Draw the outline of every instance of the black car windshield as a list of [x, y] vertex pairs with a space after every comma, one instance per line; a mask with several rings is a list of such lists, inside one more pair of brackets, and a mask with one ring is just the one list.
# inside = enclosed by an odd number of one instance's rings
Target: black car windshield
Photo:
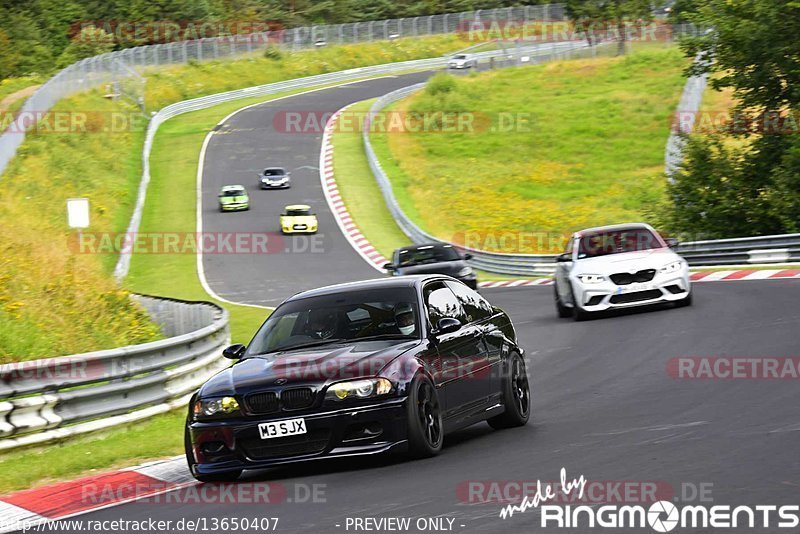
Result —
[[639, 251], [660, 248], [664, 246], [660, 239], [650, 230], [641, 228], [623, 229], [585, 234], [580, 237], [578, 249], [578, 259], [588, 258], [620, 253]]
[[282, 176], [286, 173], [284, 169], [274, 168], [276, 169], [267, 169], [263, 172], [264, 176]]
[[227, 190], [222, 192], [220, 196], [231, 197], [239, 196], [244, 194], [246, 192], [243, 190]]
[[463, 55], [458, 55], [454, 56], [454, 59], [466, 59], [467, 56]]
[[306, 216], [311, 214], [310, 210], [292, 209], [290, 210], [286, 210], [284, 214], [286, 216]]
[[404, 249], [399, 252], [399, 266], [403, 267], [421, 264], [458, 260], [462, 258], [455, 249], [449, 246], [432, 246], [413, 249]]
[[258, 356], [265, 354], [321, 345], [372, 340], [413, 339], [419, 338], [420, 331], [415, 292], [412, 288], [386, 288], [371, 290], [351, 291], [311, 297], [288, 302], [277, 308], [260, 328], [248, 347], [244, 357]]

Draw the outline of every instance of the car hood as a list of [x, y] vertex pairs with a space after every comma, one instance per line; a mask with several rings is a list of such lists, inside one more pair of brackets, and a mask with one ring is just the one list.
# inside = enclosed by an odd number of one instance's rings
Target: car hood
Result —
[[287, 175], [275, 176], [269, 176], [259, 175], [262, 181], [267, 181], [271, 182], [278, 181], [283, 181], [289, 177]]
[[398, 268], [396, 273], [400, 275], [427, 274], [442, 274], [454, 276], [462, 269], [467, 266], [466, 262], [462, 260], [453, 260], [451, 261], [447, 261], [407, 266]]
[[312, 224], [317, 221], [316, 216], [310, 215], [305, 216], [281, 216], [280, 220], [282, 224], [292, 225], [297, 224]]
[[682, 258], [669, 248], [660, 248], [651, 250], [612, 254], [591, 258], [579, 259], [575, 264], [574, 272], [590, 274], [611, 274], [619, 272], [634, 272], [645, 269], [657, 269]]
[[244, 395], [254, 391], [260, 391], [274, 387], [286, 387], [294, 385], [323, 386], [337, 381], [367, 376], [377, 376], [384, 367], [401, 354], [420, 343], [419, 340], [400, 341], [394, 340], [355, 342], [346, 346], [332, 345], [328, 347], [312, 348], [248, 358], [240, 361], [211, 378], [201, 387], [200, 395], [204, 397], [226, 395]]
[[248, 202], [248, 196], [244, 195], [240, 195], [233, 197], [220, 197], [220, 202], [223, 204], [235, 203]]

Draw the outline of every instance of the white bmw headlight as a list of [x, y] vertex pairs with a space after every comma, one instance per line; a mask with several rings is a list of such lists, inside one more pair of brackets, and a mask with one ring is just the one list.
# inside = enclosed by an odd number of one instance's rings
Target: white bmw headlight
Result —
[[679, 260], [668, 264], [660, 268], [659, 273], [666, 274], [678, 272], [683, 268], [683, 261]]
[[458, 277], [464, 277], [469, 275], [473, 273], [473, 269], [471, 267], [467, 266], [458, 271], [457, 276]]
[[596, 284], [605, 281], [605, 277], [603, 275], [593, 274], [582, 274], [578, 275], [578, 279], [583, 283], [588, 284]]

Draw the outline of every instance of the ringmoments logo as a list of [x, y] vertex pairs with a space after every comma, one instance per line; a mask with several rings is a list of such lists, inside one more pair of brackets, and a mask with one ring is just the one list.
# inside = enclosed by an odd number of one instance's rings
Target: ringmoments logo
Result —
[[[764, 505], [744, 506], [689, 504], [677, 505], [669, 501], [660, 500], [648, 505], [620, 505], [610, 504], [601, 506], [552, 504], [558, 495], [557, 484], [538, 482], [534, 496], [525, 496], [521, 503], [506, 505], [500, 510], [499, 517], [504, 520], [538, 507], [540, 514], [540, 527], [580, 529], [593, 528], [639, 528], [661, 533], [671, 532], [676, 529], [750, 529], [759, 528], [796, 529], [800, 524], [800, 505]], [[577, 501], [582, 501], [588, 482], [584, 476], [567, 480], [566, 469], [562, 468], [560, 474], [560, 491], [566, 495], [575, 494]]]

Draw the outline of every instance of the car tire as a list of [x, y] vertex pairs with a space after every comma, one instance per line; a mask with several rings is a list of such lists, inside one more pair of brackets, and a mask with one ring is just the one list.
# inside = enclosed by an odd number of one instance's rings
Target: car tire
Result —
[[431, 380], [420, 374], [415, 377], [411, 384], [407, 404], [408, 448], [409, 455], [413, 458], [424, 458], [434, 456], [440, 452], [443, 442], [443, 420], [437, 392]]
[[555, 303], [557, 314], [559, 318], [567, 318], [572, 316], [572, 309], [564, 305], [560, 298], [555, 282], [554, 285], [554, 295]]
[[591, 312], [587, 312], [580, 306], [575, 298], [575, 294], [571, 284], [570, 285], [570, 289], [572, 297], [573, 306], [571, 311], [573, 319], [577, 322], [583, 321], [587, 320], [591, 318]]
[[528, 422], [530, 415], [530, 388], [524, 361], [518, 353], [512, 353], [509, 359], [509, 369], [503, 381], [503, 399], [505, 411], [501, 414], [487, 420], [488, 424], [496, 430], [523, 426]]
[[184, 434], [184, 438], [185, 454], [189, 471], [196, 480], [206, 483], [223, 482], [233, 482], [239, 478], [243, 471], [241, 469], [210, 474], [201, 474], [196, 472], [194, 458], [191, 448], [188, 429], [187, 427]]
[[692, 305], [692, 295], [691, 290], [688, 295], [684, 298], [675, 302], [675, 306], [678, 307], [687, 307]]

